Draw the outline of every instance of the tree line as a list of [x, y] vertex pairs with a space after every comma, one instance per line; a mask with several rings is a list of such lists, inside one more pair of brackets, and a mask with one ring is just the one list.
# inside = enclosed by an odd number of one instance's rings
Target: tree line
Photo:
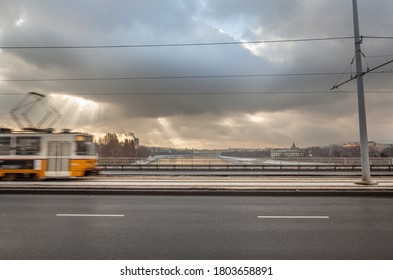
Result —
[[[151, 153], [148, 147], [137, 145], [134, 140], [126, 138], [125, 140], [120, 141], [116, 133], [108, 133], [103, 137], [98, 139], [97, 143], [97, 152], [100, 157], [134, 157], [143, 158], [148, 157]], [[311, 155], [315, 157], [360, 157], [360, 149], [357, 145], [350, 148], [345, 148], [338, 145], [331, 145], [328, 147], [310, 147], [303, 149], [305, 156]], [[264, 149], [266, 150], [250, 151], [227, 151], [222, 153], [222, 155], [227, 156], [250, 157], [270, 157], [270, 149]], [[393, 157], [393, 145], [386, 145], [382, 151], [369, 146], [369, 152], [371, 157]], [[161, 151], [160, 153], [153, 153], [156, 154], [166, 154]], [[174, 152], [169, 153], [174, 155]]]
[[100, 137], [96, 143], [97, 145], [97, 152], [100, 157], [143, 157], [141, 158], [148, 157], [150, 154], [149, 149], [145, 146], [136, 145], [134, 139], [125, 139], [124, 141], [120, 141], [116, 133], [106, 133], [105, 137]]
[[[327, 147], [322, 147], [314, 146], [306, 148], [298, 149], [303, 152], [304, 156], [323, 157], [360, 157], [360, 146], [356, 145], [345, 147], [338, 145], [331, 145]], [[221, 153], [222, 156], [243, 157], [248, 157], [252, 158], [259, 157], [271, 157], [271, 149], [265, 149], [263, 150], [253, 150], [225, 151]], [[369, 147], [369, 153], [370, 157], [393, 157], [393, 144], [391, 145], [385, 145], [382, 149], [373, 147]]]

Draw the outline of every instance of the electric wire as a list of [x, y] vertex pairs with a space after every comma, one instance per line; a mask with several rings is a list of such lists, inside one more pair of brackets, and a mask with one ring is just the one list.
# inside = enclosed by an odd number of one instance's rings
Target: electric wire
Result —
[[[157, 44], [136, 44], [102, 45], [73, 45], [51, 46], [47, 45], [37, 46], [5, 46], [7, 45], [0, 46], [0, 48], [5, 50], [10, 49], [95, 49], [118, 48], [141, 48], [164, 47], [178, 47], [201, 46], [209, 46], [232, 45], [257, 44], [282, 43], [311, 42], [323, 41], [342, 40], [347, 40], [356, 38], [351, 36], [339, 36], [337, 37], [306, 38], [292, 39], [266, 40], [244, 41], [218, 42], [208, 42], [186, 43], [179, 43]], [[393, 39], [393, 36], [360, 36], [360, 39]]]
[[351, 75], [351, 78], [339, 84], [335, 84], [331, 89], [332, 90], [338, 89], [341, 86], [353, 80], [358, 78], [358, 76], [363, 76], [370, 73], [393, 73], [389, 70], [390, 71], [384, 71], [374, 72], [374, 70], [376, 70], [385, 66], [389, 64], [393, 63], [393, 60], [390, 60], [378, 66], [374, 67], [370, 69], [369, 68], [365, 71], [359, 74], [359, 75], [357, 74], [354, 76]]
[[393, 36], [362, 36], [363, 38], [372, 39], [393, 39]]
[[310, 38], [291, 39], [273, 40], [242, 41], [222, 42], [210, 42], [202, 43], [204, 42], [194, 43], [179, 43], [157, 44], [135, 44], [113, 45], [80, 45], [58, 46], [0, 46], [0, 49], [6, 50], [9, 49], [67, 49], [97, 49], [120, 48], [135, 48], [170, 47], [181, 47], [204, 46], [210, 46], [233, 45], [256, 44], [283, 43], [308, 42], [322, 41], [341, 40], [355, 39], [353, 36], [343, 36], [341, 37], [332, 37]]
[[389, 57], [393, 57], [393, 54], [387, 55], [389, 54], [384, 54], [386, 55], [370, 55], [367, 57], [372, 58], [380, 58]]
[[347, 72], [351, 67], [351, 71], [350, 72], [352, 77], [352, 66], [354, 62], [355, 58], [355, 56], [354, 56], [351, 61], [347, 68], [346, 69], [340, 76], [336, 81], [333, 87], [335, 87], [346, 73], [347, 73]]
[[[244, 74], [222, 75], [200, 75], [178, 76], [151, 76], [129, 77], [88, 77], [78, 78], [74, 77], [64, 78], [22, 78], [14, 79], [12, 78], [0, 79], [0, 82], [51, 82], [74, 81], [99, 81], [122, 80], [160, 80], [193, 79], [216, 79], [239, 78], [249, 78], [272, 77], [286, 77], [309, 76], [322, 76], [341, 75], [338, 80], [340, 80], [342, 76], [346, 74], [349, 66], [344, 73], [340, 72], [301, 73], [278, 73], [256, 74]], [[382, 74], [391, 73], [390, 71], [377, 71], [373, 74]], [[347, 74], [357, 74], [351, 71]]]
[[[81, 96], [111, 96], [144, 95], [253, 95], [276, 94], [332, 94], [333, 91], [323, 90], [316, 90], [314, 91], [249, 91], [241, 92], [243, 91], [221, 92], [70, 92], [64, 93], [60, 92], [56, 93], [53, 93], [53, 95], [60, 94], [74, 95]], [[333, 93], [348, 94], [356, 93], [356, 90], [337, 90], [333, 92]], [[15, 93], [0, 93], [0, 96], [17, 96], [24, 95], [27, 93], [21, 93], [17, 92]], [[393, 90], [368, 90], [368, 92], [373, 93], [393, 93]]]
[[[322, 73], [290, 73], [256, 74], [230, 75], [206, 75], [184, 76], [155, 76], [133, 77], [107, 77], [57, 78], [26, 78], [16, 79], [10, 78], [4, 79], [0, 79], [3, 82], [45, 82], [76, 81], [96, 81], [119, 80], [155, 80], [178, 79], [200, 79], [223, 78], [239, 78], [274, 77], [308, 76], [337, 75], [341, 75], [331, 90], [336, 89], [341, 85], [356, 78], [351, 71], [351, 79], [339, 85], [336, 84], [347, 72], [353, 63], [353, 59], [350, 65], [343, 73], [330, 72]], [[119, 45], [85, 45], [63, 46], [0, 46], [0, 49], [85, 49], [108, 48], [138, 48], [161, 47], [175, 47], [198, 46], [231, 45], [254, 44], [281, 43], [302, 42], [319, 41], [355, 39], [353, 36], [343, 36], [341, 37], [305, 38], [299, 39], [266, 40], [250, 41], [217, 42], [197, 43], [182, 43], [160, 44], [141, 44]], [[361, 36], [360, 39], [366, 38], [370, 39], [393, 39], [393, 37], [385, 36]], [[392, 62], [390, 60], [389, 62], [370, 70], [368, 66], [366, 71], [361, 74], [363, 75]], [[390, 70], [386, 71], [372, 72], [375, 73], [393, 73]], [[371, 56], [374, 57], [387, 57], [385, 56]], [[366, 56], [362, 53], [364, 57]]]
[[96, 77], [74, 78], [26, 78], [14, 79], [10, 78], [6, 79], [0, 79], [1, 82], [49, 82], [53, 81], [57, 82], [62, 81], [95, 81], [118, 80], [155, 80], [178, 79], [203, 79], [226, 78], [252, 78], [267, 77], [306, 76], [316, 76], [335, 75], [342, 74], [337, 72], [324, 72], [320, 73], [279, 73], [257, 74], [245, 74], [223, 75], [200, 75], [178, 76], [151, 76], [129, 77]]

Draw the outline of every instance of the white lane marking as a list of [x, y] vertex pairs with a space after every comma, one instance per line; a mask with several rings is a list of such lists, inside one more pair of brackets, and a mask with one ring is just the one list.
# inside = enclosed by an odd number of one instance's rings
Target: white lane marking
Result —
[[122, 214], [56, 214], [56, 216], [61, 217], [124, 217], [124, 215]]
[[328, 219], [331, 217], [327, 216], [258, 216], [259, 219]]

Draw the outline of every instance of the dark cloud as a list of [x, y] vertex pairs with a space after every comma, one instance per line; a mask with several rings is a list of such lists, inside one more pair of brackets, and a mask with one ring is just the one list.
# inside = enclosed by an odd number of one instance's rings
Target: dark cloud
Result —
[[[350, 92], [328, 93], [330, 89], [349, 65], [354, 54], [353, 40], [327, 40], [329, 41], [206, 46], [91, 49], [3, 49], [0, 53], [1, 60], [0, 75], [2, 79], [100, 78], [145, 78], [141, 79], [119, 79], [19, 82], [0, 82], [0, 90], [4, 93], [20, 93], [35, 91], [79, 96], [99, 103], [103, 112], [92, 118], [80, 117], [80, 121], [74, 120], [72, 125], [96, 132], [133, 130], [150, 145], [201, 146], [259, 146], [284, 144], [297, 139], [309, 145], [357, 140], [356, 100], [355, 83], [350, 83], [339, 89]], [[351, 1], [261, 1], [257, 0], [171, 1], [94, 1], [4, 1], [0, 14], [0, 46], [128, 45], [221, 42], [353, 36]], [[392, 89], [390, 73], [366, 75], [366, 90], [372, 91], [367, 96], [371, 138], [393, 140], [393, 136], [383, 116], [390, 115], [393, 95], [378, 91]], [[358, 1], [362, 33], [371, 36], [390, 36], [392, 2], [385, 0], [372, 1]], [[378, 65], [392, 58], [380, 55], [391, 55], [393, 41], [366, 38], [362, 46], [370, 67]], [[327, 75], [274, 76], [239, 78], [175, 78], [170, 77], [265, 74], [338, 73]], [[21, 96], [1, 96], [0, 111], [6, 122], [6, 113]], [[69, 115], [75, 108], [70, 105], [63, 112]], [[257, 122], [252, 116], [263, 116], [263, 121]], [[341, 77], [340, 82], [348, 78], [348, 74]], [[162, 77], [159, 79], [145, 79], [149, 77]], [[380, 70], [390, 70], [390, 65]]]

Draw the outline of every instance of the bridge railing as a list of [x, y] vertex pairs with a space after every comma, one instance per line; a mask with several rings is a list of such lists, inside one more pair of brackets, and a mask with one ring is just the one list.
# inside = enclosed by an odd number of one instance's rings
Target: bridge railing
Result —
[[[173, 164], [151, 164], [149, 165], [134, 164], [130, 165], [100, 165], [100, 170], [112, 170], [135, 171], [141, 170], [148, 171], [232, 171], [253, 172], [260, 171], [258, 172], [269, 171], [316, 171], [321, 172], [328, 171], [332, 172], [349, 171], [361, 171], [361, 166], [356, 164], [351, 165], [333, 164], [303, 165], [284, 164], [272, 165], [229, 165], [191, 165], [187, 164], [181, 165]], [[393, 165], [391, 164], [383, 165], [379, 164], [377, 165], [370, 165], [371, 171], [379, 171], [388, 172], [393, 171]]]
[[[216, 157], [217, 158], [201, 157], [168, 157], [162, 158], [158, 157], [146, 158], [124, 157], [100, 157], [98, 160], [98, 165], [103, 166], [146, 166], [152, 165], [156, 166], [159, 165], [166, 169], [168, 165], [171, 166], [177, 165], [182, 166], [188, 165], [189, 166], [229, 166], [227, 167], [240, 165], [243, 166], [257, 166], [255, 165], [264, 166], [269, 166], [302, 165], [300, 166], [309, 165], [319, 166], [326, 165], [347, 165], [352, 166], [361, 164], [360, 158], [328, 157], [313, 157], [291, 158], [257, 158], [250, 161], [239, 161], [231, 160], [233, 161], [226, 160]], [[370, 158], [370, 166], [385, 165], [389, 165], [393, 164], [393, 158], [382, 158]]]

